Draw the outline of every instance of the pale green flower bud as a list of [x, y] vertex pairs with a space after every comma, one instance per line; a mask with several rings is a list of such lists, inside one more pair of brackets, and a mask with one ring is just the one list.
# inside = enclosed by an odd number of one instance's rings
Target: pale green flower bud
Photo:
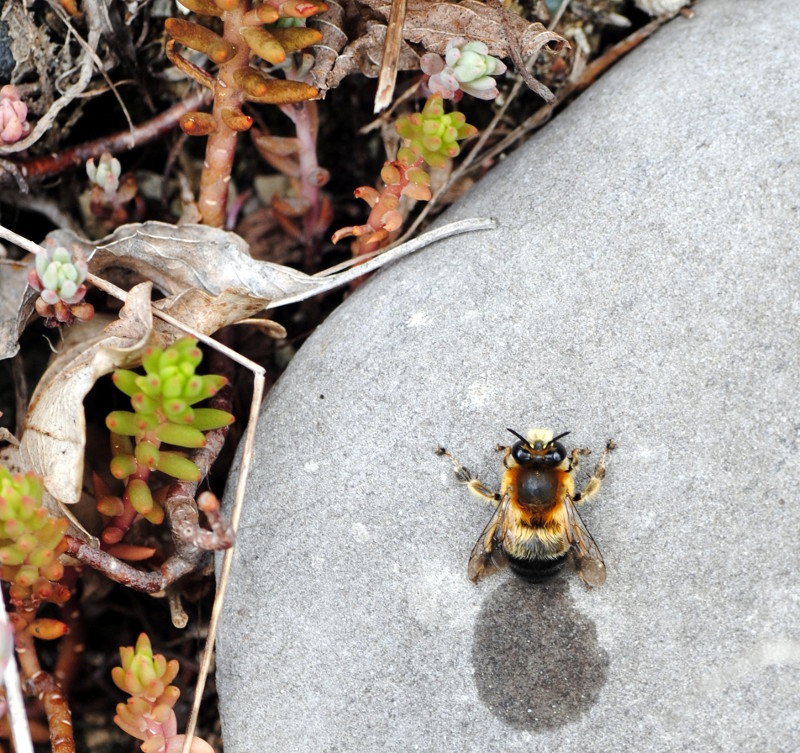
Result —
[[89, 178], [90, 182], [99, 186], [108, 194], [114, 194], [117, 190], [119, 186], [119, 179], [121, 172], [121, 163], [108, 152], [104, 152], [100, 159], [99, 164], [95, 165], [94, 159], [88, 160], [86, 164], [86, 171]]

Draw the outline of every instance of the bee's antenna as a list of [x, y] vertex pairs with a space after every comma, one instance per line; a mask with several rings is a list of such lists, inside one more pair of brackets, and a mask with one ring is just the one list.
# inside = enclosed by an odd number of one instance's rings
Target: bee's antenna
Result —
[[523, 436], [513, 429], [507, 427], [507, 430], [511, 433], [517, 437], [524, 443], [528, 446], [528, 440]]
[[567, 431], [560, 434], [552, 439], [549, 444], [553, 444], [554, 443], [558, 440], [570, 434], [571, 432], [572, 431]]

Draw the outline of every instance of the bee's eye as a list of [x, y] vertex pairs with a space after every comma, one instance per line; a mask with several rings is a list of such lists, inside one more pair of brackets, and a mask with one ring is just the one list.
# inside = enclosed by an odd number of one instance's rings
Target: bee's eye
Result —
[[559, 443], [555, 443], [549, 450], [547, 456], [548, 461], [557, 464], [564, 460], [566, 453], [564, 446]]
[[528, 463], [531, 459], [531, 455], [529, 451], [522, 442], [517, 442], [512, 446], [511, 453], [514, 460], [518, 463], [523, 464]]

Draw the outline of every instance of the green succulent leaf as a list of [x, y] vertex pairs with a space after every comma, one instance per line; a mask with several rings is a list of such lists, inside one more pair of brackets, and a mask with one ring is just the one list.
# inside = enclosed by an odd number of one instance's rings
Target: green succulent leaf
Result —
[[189, 459], [177, 453], [162, 451], [160, 455], [157, 469], [164, 473], [180, 480], [191, 481], [199, 481], [201, 476], [200, 472], [196, 465]]

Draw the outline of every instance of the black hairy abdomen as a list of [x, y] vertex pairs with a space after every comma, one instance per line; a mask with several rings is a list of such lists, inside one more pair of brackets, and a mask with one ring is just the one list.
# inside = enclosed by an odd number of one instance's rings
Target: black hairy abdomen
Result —
[[525, 580], [532, 582], [541, 582], [552, 578], [563, 566], [570, 552], [566, 551], [556, 557], [551, 559], [524, 559], [508, 556], [508, 566], [517, 575]]

